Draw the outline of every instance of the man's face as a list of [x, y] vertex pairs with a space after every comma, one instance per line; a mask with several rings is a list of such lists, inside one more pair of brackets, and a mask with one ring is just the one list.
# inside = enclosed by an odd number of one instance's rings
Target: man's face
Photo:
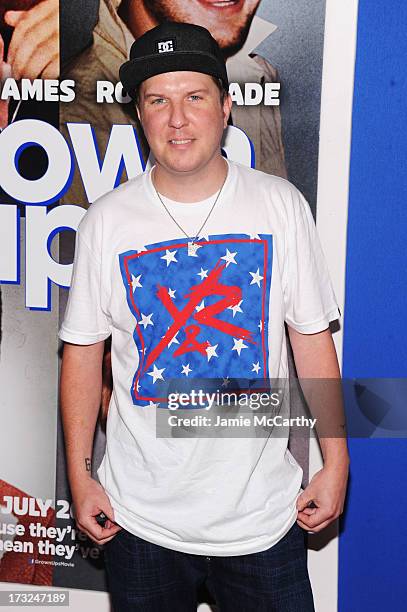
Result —
[[239, 50], [245, 42], [251, 22], [260, 0], [141, 0], [145, 8], [156, 22], [171, 21], [191, 23], [205, 27], [209, 30], [227, 56], [231, 56]]
[[138, 113], [146, 138], [158, 164], [171, 174], [187, 173], [192, 174], [201, 170], [220, 155], [220, 144], [230, 111], [231, 104], [230, 95], [221, 102], [219, 88], [210, 76], [197, 72], [181, 71], [161, 74], [150, 78], [143, 82], [140, 88]]

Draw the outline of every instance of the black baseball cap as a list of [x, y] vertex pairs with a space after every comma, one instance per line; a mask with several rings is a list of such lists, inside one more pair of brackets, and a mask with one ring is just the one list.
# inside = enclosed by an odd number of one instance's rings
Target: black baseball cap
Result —
[[142, 81], [159, 74], [176, 71], [194, 71], [220, 78], [227, 92], [229, 86], [225, 62], [218, 44], [206, 28], [192, 24], [166, 21], [147, 32], [133, 42], [130, 52], [130, 59], [120, 66], [119, 73], [121, 82], [125, 91], [134, 99], [136, 94], [135, 90]]

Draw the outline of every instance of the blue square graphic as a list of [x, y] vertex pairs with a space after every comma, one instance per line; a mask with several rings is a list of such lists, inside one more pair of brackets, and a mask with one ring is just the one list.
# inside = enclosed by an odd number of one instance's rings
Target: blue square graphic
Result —
[[140, 406], [150, 406], [166, 402], [162, 390], [169, 379], [194, 378], [222, 379], [237, 378], [263, 379], [268, 377], [268, 346], [267, 337], [269, 302], [272, 268], [272, 235], [221, 234], [198, 240], [196, 252], [188, 250], [188, 240], [174, 240], [151, 244], [139, 251], [129, 251], [119, 255], [120, 267], [128, 304], [135, 321], [133, 337], [140, 359], [130, 390], [133, 403]]

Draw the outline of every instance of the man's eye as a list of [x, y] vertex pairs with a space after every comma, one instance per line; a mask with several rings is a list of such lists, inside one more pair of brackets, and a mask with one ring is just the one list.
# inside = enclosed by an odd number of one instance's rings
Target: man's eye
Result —
[[194, 94], [190, 96], [190, 99], [195, 100], [193, 101], [197, 100], [201, 100], [202, 98], [201, 96]]
[[160, 104], [164, 102], [166, 100], [163, 98], [157, 98], [152, 101], [152, 104]]

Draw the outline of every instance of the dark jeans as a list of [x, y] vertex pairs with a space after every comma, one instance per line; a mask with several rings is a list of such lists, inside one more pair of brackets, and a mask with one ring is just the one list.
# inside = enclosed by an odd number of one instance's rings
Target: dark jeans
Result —
[[308, 575], [305, 541], [305, 532], [295, 523], [288, 533], [275, 545], [263, 552], [225, 557], [213, 556], [209, 557], [179, 552], [150, 543], [122, 529], [105, 547], [105, 555], [109, 590], [111, 594], [114, 612], [197, 612], [197, 588], [206, 581], [206, 585], [216, 601], [219, 612], [300, 612], [314, 612], [313, 598]]

